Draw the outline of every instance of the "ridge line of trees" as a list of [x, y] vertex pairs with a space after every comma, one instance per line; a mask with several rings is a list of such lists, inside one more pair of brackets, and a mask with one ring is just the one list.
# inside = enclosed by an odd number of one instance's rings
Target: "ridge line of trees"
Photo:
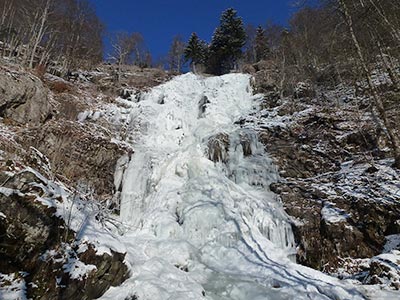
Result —
[[202, 65], [209, 74], [220, 75], [228, 72], [234, 69], [238, 69], [238, 64], [242, 54], [242, 49], [246, 42], [246, 34], [242, 19], [237, 15], [237, 11], [232, 8], [230, 8], [222, 13], [219, 26], [216, 28], [209, 45], [199, 39], [196, 33], [192, 33], [188, 43], [184, 51], [184, 55], [186, 60], [191, 62], [192, 69], [196, 72], [196, 66]]
[[[324, 84], [330, 86], [335, 86], [339, 84], [354, 85], [356, 93], [367, 92], [370, 96], [369, 106], [372, 113], [376, 112], [392, 146], [396, 167], [400, 169], [400, 137], [393, 116], [393, 110], [389, 112], [384, 90], [379, 86], [380, 74], [387, 73], [396, 92], [400, 92], [400, 2], [396, 0], [320, 0], [315, 6], [303, 6], [290, 18], [288, 28], [268, 22], [265, 26], [255, 27], [249, 24], [244, 30], [243, 23], [234, 9], [229, 9], [222, 13], [219, 27], [217, 27], [209, 45], [199, 39], [196, 33], [192, 34], [184, 52], [185, 57], [194, 72], [203, 71], [210, 74], [219, 75], [238, 69], [238, 65], [264, 71], [266, 77], [275, 76], [278, 83], [279, 97], [292, 95], [298, 82], [308, 82], [312, 85]], [[367, 85], [360, 90], [360, 85]]]
[[0, 5], [0, 38], [1, 44], [0, 49], [2, 56], [11, 59], [18, 59], [24, 65], [31, 68], [53, 64], [61, 73], [65, 73], [74, 68], [94, 65], [103, 60], [103, 40], [104, 26], [96, 14], [95, 10], [88, 0], [1, 0]]

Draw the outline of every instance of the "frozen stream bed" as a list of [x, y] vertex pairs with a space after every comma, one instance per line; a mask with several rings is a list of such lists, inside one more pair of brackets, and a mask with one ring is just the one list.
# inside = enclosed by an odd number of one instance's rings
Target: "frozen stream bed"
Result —
[[[248, 75], [236, 74], [205, 78], [190, 74], [185, 74], [144, 94], [124, 112], [125, 121], [129, 124], [129, 140], [136, 152], [130, 157], [122, 157], [114, 180], [120, 192], [121, 206], [121, 220], [125, 226], [120, 238], [127, 253], [126, 261], [131, 270], [131, 276], [122, 286], [110, 289], [101, 299], [123, 299], [159, 300], [224, 299], [364, 299], [360, 287], [351, 282], [341, 281], [314, 270], [296, 264], [293, 260], [295, 249], [289, 218], [284, 211], [279, 200], [269, 189], [269, 184], [277, 179], [277, 170], [257, 140], [255, 132], [250, 127], [242, 128], [234, 122], [257, 110], [261, 97], [253, 94]], [[209, 147], [210, 141], [218, 135], [224, 137], [217, 141], [221, 147]], [[218, 151], [218, 163], [208, 159]]]

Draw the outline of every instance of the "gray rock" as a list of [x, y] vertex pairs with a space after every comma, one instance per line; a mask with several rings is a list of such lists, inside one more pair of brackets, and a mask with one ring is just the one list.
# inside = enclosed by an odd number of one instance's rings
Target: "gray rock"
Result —
[[0, 116], [3, 117], [8, 118], [18, 123], [23, 124], [29, 123], [32, 124], [39, 124], [44, 122], [51, 114], [51, 106], [48, 97], [48, 91], [44, 86], [40, 79], [27, 72], [11, 71], [0, 67]]
[[[129, 271], [124, 262], [125, 254], [111, 251], [111, 255], [107, 254], [98, 255], [92, 245], [88, 244], [88, 250], [78, 254], [75, 243], [76, 237], [72, 230], [68, 230], [64, 220], [55, 216], [55, 208], [47, 207], [34, 199], [44, 191], [36, 190], [38, 185], [47, 184], [33, 172], [23, 171], [9, 178], [8, 173], [0, 172], [0, 180], [7, 179], [3, 181], [3, 189], [0, 193], [0, 211], [2, 215], [0, 223], [0, 273], [7, 274], [19, 272], [25, 272], [24, 279], [27, 283], [27, 298], [32, 299], [50, 300], [57, 299], [74, 299], [91, 300], [102, 296], [110, 287], [119, 285], [129, 277]], [[78, 259], [85, 264], [97, 266], [96, 268], [81, 279], [73, 279], [63, 266], [68, 262], [69, 256]], [[51, 249], [53, 254], [44, 256]], [[0, 162], [0, 171], [5, 167]]]

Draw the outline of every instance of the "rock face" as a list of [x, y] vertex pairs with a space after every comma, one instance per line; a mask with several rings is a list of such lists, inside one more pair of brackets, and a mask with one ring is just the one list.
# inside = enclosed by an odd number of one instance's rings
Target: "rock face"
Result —
[[[65, 261], [59, 258], [65, 253], [58, 254], [58, 256], [49, 258], [41, 261], [37, 264], [35, 273], [28, 278], [32, 284], [28, 286], [27, 294], [34, 299], [42, 299], [47, 300], [58, 299], [62, 300], [75, 299], [79, 299], [90, 300], [99, 298], [112, 286], [118, 286], [128, 278], [128, 271], [126, 266], [123, 262], [125, 254], [112, 252], [112, 255], [104, 254], [100, 256], [96, 254], [92, 247], [86, 251], [77, 255], [75, 251], [71, 251], [67, 254], [74, 257], [80, 262], [87, 266], [91, 266], [92, 270], [82, 278], [77, 279], [65, 271]], [[53, 275], [49, 279], [49, 274]]]
[[[38, 175], [26, 169], [10, 177], [10, 172], [0, 172], [0, 179], [4, 184], [0, 191], [0, 257], [0, 273], [7, 274], [18, 272], [26, 272], [24, 279], [27, 284], [27, 298], [32, 299], [84, 299], [88, 300], [98, 298], [111, 286], [120, 285], [128, 276], [127, 266], [123, 263], [125, 255], [121, 253], [111, 252], [111, 255], [107, 254], [98, 255], [89, 243], [83, 251], [75, 242], [75, 233], [67, 227], [63, 219], [55, 216], [55, 208], [44, 205], [37, 197], [51, 197], [43, 187], [48, 183]], [[86, 271], [77, 276], [74, 269], [77, 264]], [[2, 166], [3, 169], [11, 170], [13, 166]]]
[[[52, 248], [59, 242], [63, 231], [60, 227], [63, 223], [61, 219], [52, 216], [55, 212], [45, 207], [29, 196], [21, 195], [12, 190], [6, 191], [0, 194], [0, 210], [5, 216], [0, 224], [1, 240], [0, 254], [2, 258], [0, 264], [2, 273], [18, 272], [19, 270], [24, 269], [29, 272], [33, 272], [40, 255], [47, 249]], [[26, 174], [27, 178], [23, 175], [22, 180], [30, 181], [30, 174]], [[26, 183], [19, 183], [25, 190]], [[14, 186], [14, 184], [7, 184], [7, 186]]]
[[111, 198], [114, 187], [114, 172], [117, 160], [129, 150], [116, 143], [111, 143], [111, 137], [105, 129], [92, 123], [80, 124], [76, 122], [63, 120], [55, 121], [52, 120], [39, 128], [26, 129], [22, 133], [19, 139], [20, 143], [27, 146], [33, 146], [46, 155], [52, 163], [53, 172], [64, 175], [70, 181], [93, 188], [100, 197]]
[[34, 124], [38, 124], [42, 123], [51, 116], [51, 112], [52, 108], [48, 99], [48, 92], [39, 78], [23, 71], [9, 70], [1, 66], [0, 75], [0, 116], [3, 117], [8, 118], [18, 123], [23, 124], [29, 123]]
[[[72, 228], [73, 223], [66, 220], [65, 213], [60, 213], [60, 207], [67, 207], [71, 191], [82, 199], [91, 200], [83, 195], [88, 192], [92, 195], [93, 207], [102, 207], [100, 201], [112, 199], [114, 186], [113, 181], [116, 162], [122, 155], [130, 151], [122, 143], [114, 142], [112, 133], [105, 124], [100, 125], [93, 122], [80, 123], [76, 120], [79, 112], [109, 104], [109, 97], [96, 91], [96, 87], [87, 82], [71, 84], [47, 73], [43, 81], [18, 66], [5, 63], [0, 68], [0, 281], [0, 289], [4, 289], [4, 278], [14, 278], [28, 299], [94, 299], [100, 297], [111, 286], [119, 285], [128, 277], [128, 269], [124, 262], [125, 254], [111, 250], [106, 253], [98, 253], [96, 247], [88, 241], [82, 242]], [[99, 217], [99, 212], [87, 218], [102, 218], [108, 211], [108, 205]]]
[[[293, 226], [299, 249], [298, 261], [308, 266], [334, 273], [341, 267], [341, 257], [366, 258], [379, 254], [385, 243], [385, 235], [400, 233], [398, 230], [391, 231], [400, 215], [399, 197], [386, 195], [384, 182], [396, 185], [396, 182], [390, 182], [391, 178], [399, 178], [399, 174], [384, 162], [374, 164], [374, 171], [370, 164], [351, 160], [347, 165], [343, 163], [348, 159], [356, 158], [358, 153], [375, 147], [379, 141], [372, 139], [354, 139], [355, 132], [347, 134], [345, 129], [340, 130], [343, 120], [334, 118], [323, 120], [329, 113], [325, 117], [312, 115], [302, 119], [302, 125], [298, 123], [291, 128], [281, 128], [277, 130], [263, 130], [260, 134], [260, 138], [266, 146], [268, 151], [275, 157], [285, 181], [275, 184], [270, 188], [281, 196], [287, 212], [299, 221]], [[369, 137], [367, 133], [375, 128], [365, 128], [365, 136]], [[376, 153], [379, 159], [385, 158], [383, 153]]]
[[[397, 224], [400, 217], [400, 195], [392, 192], [400, 187], [400, 171], [391, 167], [390, 155], [387, 151], [389, 145], [386, 137], [371, 115], [364, 112], [361, 119], [358, 105], [347, 105], [346, 109], [333, 105], [340, 102], [346, 91], [341, 90], [331, 92], [317, 98], [315, 92], [299, 93], [295, 97], [277, 102], [270, 94], [266, 95], [265, 107], [256, 118], [249, 118], [241, 123], [254, 122], [259, 126], [259, 137], [279, 167], [282, 181], [271, 185], [271, 190], [280, 195], [287, 212], [293, 219], [293, 228], [298, 248], [297, 259], [299, 263], [333, 274], [339, 274], [348, 259], [371, 258], [381, 253], [387, 241], [385, 236], [400, 234]], [[371, 274], [375, 273], [373, 264], [371, 264]]]
[[210, 160], [216, 162], [221, 162], [226, 163], [228, 159], [229, 142], [229, 137], [227, 134], [221, 133], [211, 137], [210, 138], [208, 142], [208, 155]]

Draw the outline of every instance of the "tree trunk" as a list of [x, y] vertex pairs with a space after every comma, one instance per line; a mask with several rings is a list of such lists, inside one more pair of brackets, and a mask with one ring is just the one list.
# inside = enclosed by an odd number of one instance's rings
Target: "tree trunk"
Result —
[[192, 65], [193, 73], [196, 74], [197, 74], [196, 67], [196, 65], [193, 61]]
[[40, 26], [38, 32], [34, 41], [33, 47], [29, 63], [29, 67], [32, 68], [33, 68], [34, 59], [36, 54], [37, 48], [39, 45], [43, 37], [45, 29], [45, 25], [47, 21], [50, 5], [50, 0], [47, 0], [46, 3], [40, 22]]
[[400, 42], [400, 34], [389, 20], [382, 9], [375, 3], [375, 0], [369, 0], [369, 1], [376, 11], [381, 17], [383, 21], [390, 29], [392, 33], [393, 37], [395, 37], [397, 41], [398, 45]]
[[282, 55], [281, 72], [280, 89], [280, 99], [283, 99], [284, 95], [284, 84], [286, 80], [286, 57], [285, 50], [283, 50]]
[[371, 73], [368, 66], [363, 53], [359, 42], [355, 34], [353, 26], [353, 21], [346, 4], [344, 0], [339, 0], [339, 3], [342, 9], [345, 19], [347, 25], [354, 45], [356, 49], [359, 60], [365, 74], [367, 81], [369, 87], [371, 92], [374, 103], [379, 115], [383, 122], [389, 137], [391, 144], [392, 144], [395, 161], [394, 167], [400, 168], [400, 142], [396, 134], [389, 121], [384, 107], [383, 102], [378, 93], [374, 85], [371, 77]]
[[377, 40], [377, 47], [378, 47], [381, 58], [388, 73], [394, 87], [398, 90], [400, 89], [398, 77], [396, 72], [387, 58], [387, 55], [384, 53], [383, 48], [378, 38]]

